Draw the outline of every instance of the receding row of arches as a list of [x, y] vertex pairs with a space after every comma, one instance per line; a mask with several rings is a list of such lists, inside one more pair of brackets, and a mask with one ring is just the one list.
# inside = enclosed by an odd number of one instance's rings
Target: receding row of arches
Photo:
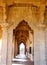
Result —
[[[30, 26], [28, 24], [25, 20], [22, 20], [13, 31], [13, 42], [14, 40], [13, 44], [13, 48], [14, 50], [13, 49], [14, 55], [13, 53], [14, 57], [15, 58], [18, 54], [32, 54], [33, 57], [34, 51], [33, 53], [34, 49], [34, 45], [33, 47], [34, 44], [33, 41], [33, 37], [34, 33]], [[30, 49], [29, 49], [31, 46], [31, 53], [30, 53]]]
[[19, 46], [19, 54], [25, 54], [25, 47], [24, 43], [21, 43]]
[[[23, 20], [17, 25], [17, 27], [13, 30], [13, 48], [12, 48], [12, 51], [13, 53], [12, 53], [12, 57], [15, 58], [18, 54], [26, 54], [27, 56], [29, 54], [32, 55], [34, 57], [34, 43], [33, 43], [33, 39], [35, 38], [33, 37], [34, 36], [34, 33], [30, 26], [28, 24], [25, 20]], [[2, 38], [2, 36], [0, 36], [0, 40]], [[2, 29], [1, 29], [1, 32], [2, 32]], [[1, 44], [1, 43], [0, 43]], [[0, 46], [1, 46], [1, 45]], [[1, 47], [0, 47], [1, 48]], [[31, 48], [30, 48], [31, 47]], [[31, 50], [31, 51], [30, 51]]]

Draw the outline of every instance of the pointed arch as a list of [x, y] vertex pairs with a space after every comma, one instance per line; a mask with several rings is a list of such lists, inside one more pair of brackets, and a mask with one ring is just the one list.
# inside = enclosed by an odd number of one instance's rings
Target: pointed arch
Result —
[[[21, 22], [20, 21], [16, 28], [14, 29], [13, 33], [14, 33], [16, 42], [17, 41], [17, 54], [19, 54], [21, 52], [19, 51], [19, 47], [21, 43], [24, 43], [25, 46], [25, 54], [26, 54], [26, 51], [27, 49], [26, 49], [27, 43], [26, 43], [29, 38], [29, 35], [30, 33], [33, 34], [33, 31], [30, 26], [28, 25], [28, 22], [24, 20], [22, 20]], [[15, 44], [15, 48], [16, 48], [16, 44]], [[29, 33], [29, 32], [31, 32]], [[15, 53], [16, 53], [16, 52]]]

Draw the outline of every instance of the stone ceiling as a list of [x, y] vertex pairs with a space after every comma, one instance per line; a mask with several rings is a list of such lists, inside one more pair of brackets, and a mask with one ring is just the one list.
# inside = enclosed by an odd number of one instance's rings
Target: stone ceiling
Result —
[[[45, 25], [47, 23], [47, 19], [46, 18], [47, 18], [46, 10], [47, 11], [46, 7], [47, 8], [47, 0], [0, 0], [0, 23], [2, 23], [5, 22], [11, 25], [13, 24], [16, 20], [18, 20], [18, 17], [20, 19], [20, 17], [23, 18], [27, 16], [27, 20], [30, 17], [30, 19], [29, 20], [32, 19], [34, 24], [36, 24], [38, 28], [38, 26], [41, 26], [41, 24], [44, 24]], [[20, 12], [22, 13], [20, 14]], [[25, 7], [27, 7], [25, 8]], [[28, 12], [26, 13], [26, 12]], [[14, 15], [16, 15], [14, 16]], [[14, 18], [16, 18], [14, 19]], [[27, 8], [27, 9], [26, 8]], [[22, 11], [22, 12], [21, 11]], [[32, 12], [32, 13], [31, 12]], [[22, 16], [21, 16], [22, 15]], [[35, 22], [34, 21], [35, 21]], [[40, 24], [40, 25], [39, 25]]]
[[[2, 24], [6, 23], [9, 24], [9, 27], [16, 22], [18, 22], [19, 20], [19, 22], [24, 19], [25, 20], [27, 20], [27, 22], [31, 21], [32, 23], [30, 25], [33, 23], [36, 27], [43, 27], [47, 26], [47, 0], [0, 0], [0, 24]], [[1, 27], [0, 30], [1, 32]], [[6, 25], [7, 24], [5, 24], [5, 25]], [[0, 33], [0, 35], [1, 35], [1, 34]]]
[[31, 3], [35, 5], [36, 3], [37, 6], [40, 5], [44, 4], [47, 5], [47, 0], [0, 0], [0, 4], [1, 2], [0, 6], [2, 3], [2, 6], [4, 2], [5, 3], [8, 5], [12, 5], [14, 3]]

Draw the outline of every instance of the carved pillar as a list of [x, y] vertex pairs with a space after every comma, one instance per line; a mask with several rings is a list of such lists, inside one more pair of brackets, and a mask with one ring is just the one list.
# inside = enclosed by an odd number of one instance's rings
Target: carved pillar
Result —
[[12, 65], [12, 55], [13, 43], [13, 32], [12, 28], [9, 28], [8, 33], [8, 52], [7, 61], [7, 65]]
[[40, 65], [40, 52], [39, 43], [38, 39], [39, 41], [38, 34], [39, 36], [38, 30], [39, 29], [35, 28], [34, 33], [34, 65]]
[[2, 31], [3, 29], [2, 38], [2, 44], [1, 57], [1, 65], [7, 65], [7, 44], [8, 40], [7, 42], [8, 38], [8, 32], [7, 27], [8, 25], [6, 23], [2, 25]]
[[38, 36], [39, 40], [37, 41], [39, 41], [40, 51], [40, 65], [46, 65], [46, 61], [45, 52], [45, 30], [41, 29], [40, 31], [39, 29], [39, 36], [38, 34], [39, 38]]
[[45, 52], [45, 29], [43, 25], [34, 30], [34, 64], [37, 65], [46, 65], [46, 61]]
[[45, 45], [46, 57], [46, 65], [47, 65], [47, 27], [45, 30]]

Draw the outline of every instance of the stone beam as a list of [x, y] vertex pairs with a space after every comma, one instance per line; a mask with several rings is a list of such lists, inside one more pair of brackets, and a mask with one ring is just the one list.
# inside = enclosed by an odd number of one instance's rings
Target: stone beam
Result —
[[14, 3], [10, 5], [7, 6], [10, 7], [14, 6], [17, 7], [33, 7], [31, 6], [35, 7], [39, 7], [38, 6], [32, 3]]
[[40, 6], [44, 4], [45, 5], [47, 5], [47, 1], [43, 0], [39, 1], [41, 0], [37, 1], [35, 1], [31, 0], [33, 1], [27, 0], [26, 1], [24, 0], [25, 1], [19, 0], [13, 0], [15, 1], [11, 0], [4, 1], [6, 0], [2, 1], [0, 1], [0, 6], [4, 6], [4, 3], [8, 5], [6, 6], [10, 6], [14, 4], [15, 3], [16, 4], [20, 3], [24, 4], [22, 3], [32, 4], [36, 6]]

